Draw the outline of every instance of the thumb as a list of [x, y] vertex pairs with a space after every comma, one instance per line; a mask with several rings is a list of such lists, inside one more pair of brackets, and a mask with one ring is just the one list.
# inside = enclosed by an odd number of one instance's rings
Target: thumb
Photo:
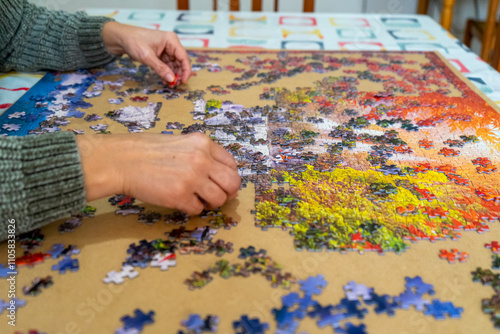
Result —
[[159, 58], [154, 55], [150, 55], [143, 60], [144, 64], [149, 66], [165, 81], [170, 82], [174, 81], [175, 77], [171, 68], [160, 60]]

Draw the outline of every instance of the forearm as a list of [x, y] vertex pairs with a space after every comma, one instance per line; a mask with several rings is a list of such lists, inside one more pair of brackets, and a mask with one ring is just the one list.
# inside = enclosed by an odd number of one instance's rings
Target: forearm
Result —
[[16, 70], [23, 71], [29, 71], [46, 69], [53, 70], [74, 70], [80, 68], [85, 68], [101, 66], [113, 60], [115, 56], [108, 52], [102, 39], [101, 33], [103, 25], [112, 20], [104, 17], [91, 17], [83, 13], [71, 14], [61, 11], [51, 11], [20, 0], [0, 0], [0, 71]]
[[82, 209], [85, 205], [84, 179], [77, 145], [73, 134], [65, 132], [34, 136], [0, 138], [0, 241], [6, 238], [8, 219], [15, 219], [17, 227], [16, 233], [21, 233], [34, 229]]

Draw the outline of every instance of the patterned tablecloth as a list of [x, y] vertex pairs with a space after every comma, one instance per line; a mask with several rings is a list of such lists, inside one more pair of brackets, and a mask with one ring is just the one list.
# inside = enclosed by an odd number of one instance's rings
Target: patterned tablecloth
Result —
[[[500, 105], [500, 75], [496, 71], [428, 16], [411, 15], [339, 14], [330, 14], [316, 13], [312, 14], [253, 12], [227, 12], [147, 10], [86, 9], [90, 15], [102, 15], [112, 17], [120, 22], [149, 28], [176, 32], [185, 47], [233, 48], [238, 47], [254, 47], [271, 49], [378, 50], [435, 50], [439, 52], [491, 99]], [[0, 76], [0, 115], [41, 78], [41, 74], [29, 74], [9, 73]]]

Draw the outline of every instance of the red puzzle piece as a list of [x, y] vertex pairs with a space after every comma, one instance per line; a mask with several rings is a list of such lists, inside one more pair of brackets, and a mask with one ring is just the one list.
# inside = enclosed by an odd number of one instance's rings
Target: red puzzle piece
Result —
[[34, 264], [38, 263], [42, 263], [46, 257], [50, 257], [50, 255], [48, 254], [40, 253], [36, 253], [32, 254], [27, 252], [25, 252], [25, 254], [21, 257], [16, 258], [16, 265], [19, 266], [27, 265], [28, 266], [34, 266]]
[[485, 244], [485, 248], [491, 249], [493, 253], [498, 253], [500, 248], [500, 244], [496, 241], [493, 241], [491, 244], [487, 243]]

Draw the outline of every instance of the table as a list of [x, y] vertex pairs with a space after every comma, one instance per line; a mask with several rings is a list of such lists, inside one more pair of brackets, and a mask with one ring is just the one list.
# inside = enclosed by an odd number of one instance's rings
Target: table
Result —
[[[111, 9], [86, 9], [90, 15], [102, 15], [115, 18], [119, 22], [141, 26], [148, 28], [172, 31], [178, 33], [183, 44], [187, 47], [209, 47], [213, 48], [256, 47], [271, 49], [377, 50], [437, 50], [455, 66], [493, 101], [500, 101], [500, 89], [498, 73], [428, 16], [424, 15], [359, 14], [328, 14], [316, 13], [312, 14], [253, 12], [213, 12]], [[26, 78], [20, 81], [17, 75], [15, 81], [4, 77], [0, 78], [0, 89], [8, 88], [0, 96], [0, 114], [19, 97], [19, 91], [12, 90], [32, 87], [36, 80]]]
[[[18, 311], [18, 324], [21, 329], [35, 328], [64, 333], [112, 331], [120, 326], [120, 316], [133, 314], [134, 308], [156, 311], [154, 324], [145, 328], [144, 333], [173, 332], [190, 313], [213, 314], [220, 316], [220, 333], [231, 333], [231, 323], [245, 313], [269, 323], [274, 331], [273, 307], [283, 316], [281, 298], [289, 293], [256, 274], [249, 278], [233, 277], [227, 280], [215, 274], [212, 282], [191, 292], [183, 281], [194, 272], [213, 267], [220, 258], [238, 264], [239, 248], [251, 245], [264, 250], [288, 272], [302, 280], [322, 273], [328, 282], [322, 293], [312, 298], [323, 305], [334, 304], [340, 308], [354, 305], [346, 301], [338, 303], [346, 295], [342, 287], [352, 280], [373, 288], [377, 294], [397, 296], [405, 290], [405, 277], [421, 276], [434, 286], [435, 295], [426, 299], [436, 298], [465, 308], [462, 318], [439, 321], [414, 310], [397, 310], [394, 317], [376, 313], [376, 305], [365, 303], [368, 311], [363, 321], [369, 333], [386, 333], [388, 326], [401, 333], [436, 332], [469, 333], [473, 331], [494, 332], [493, 326], [480, 307], [481, 299], [491, 297], [492, 289], [473, 282], [471, 273], [477, 266], [491, 268], [491, 251], [483, 246], [499, 233], [498, 223], [489, 224], [490, 233], [463, 232], [459, 241], [415, 242], [404, 254], [386, 253], [384, 257], [377, 256], [376, 247], [363, 246], [365, 250], [375, 250], [362, 255], [333, 252], [298, 252], [297, 237], [274, 227], [265, 232], [254, 226], [254, 199], [263, 204], [268, 193], [275, 193], [282, 205], [296, 200], [270, 178], [262, 177], [260, 183], [248, 183], [238, 198], [224, 207], [223, 212], [239, 224], [218, 231], [215, 237], [234, 242], [235, 251], [218, 258], [214, 255], [178, 255], [176, 267], [160, 273], [158, 268], [139, 269], [139, 277], [115, 286], [101, 283], [107, 272], [119, 269], [129, 245], [142, 239], [157, 240], [177, 227], [159, 221], [149, 226], [139, 222], [136, 215], [120, 217], [106, 199], [91, 204], [97, 208], [95, 218], [84, 217], [82, 226], [61, 236], [57, 231], [64, 220], [43, 227], [45, 239], [40, 251], [47, 252], [54, 243], [74, 244], [81, 248], [79, 272], [59, 275], [49, 268], [58, 261], [49, 259], [32, 269], [20, 268], [18, 289], [37, 276], [53, 275], [55, 284], [36, 297], [27, 296], [28, 305]], [[496, 120], [498, 110], [474, 99], [479, 90], [461, 86], [457, 70], [447, 69], [437, 55], [417, 53], [405, 55], [355, 52], [339, 54], [331, 53], [320, 61], [327, 65], [310, 64], [296, 73], [300, 83], [292, 76], [278, 76], [275, 82], [257, 84], [242, 90], [232, 84], [231, 103], [218, 105], [218, 100], [224, 101], [224, 85], [231, 78], [248, 77], [234, 84], [268, 79], [238, 69], [253, 66], [254, 55], [270, 60], [264, 63], [272, 67], [276, 53], [235, 49], [235, 53], [220, 51], [192, 51], [197, 74], [185, 88], [190, 91], [166, 91], [159, 94], [146, 88], [155, 83], [132, 79], [146, 74], [134, 66], [124, 71], [109, 67], [105, 76], [96, 72], [72, 74], [60, 78], [61, 98], [77, 87], [88, 93], [84, 101], [92, 104], [86, 114], [94, 113], [105, 118], [89, 122], [72, 117], [69, 127], [90, 132], [88, 124], [106, 123], [111, 133], [168, 130], [168, 122], [193, 123], [193, 118], [215, 128], [226, 119], [203, 112], [209, 108], [193, 97], [207, 91], [205, 100], [215, 108], [227, 111], [227, 118], [242, 114], [245, 108], [276, 103], [288, 110], [306, 110], [306, 116], [314, 118], [311, 104], [325, 108], [321, 116], [326, 124], [311, 128], [301, 118], [287, 127], [301, 133], [304, 139], [315, 138], [321, 144], [341, 141], [332, 139], [328, 132], [336, 126], [328, 116], [329, 98], [333, 96], [337, 105], [342, 106], [352, 114], [338, 115], [339, 122], [347, 121], [358, 110], [375, 124], [377, 113], [366, 114], [369, 100], [377, 100], [380, 105], [405, 95], [397, 89], [412, 89], [405, 82], [424, 89], [427, 82], [401, 80], [384, 94], [360, 95], [358, 101], [342, 94], [354, 92], [351, 78], [363, 71], [359, 90], [375, 91], [385, 87], [378, 79], [390, 82], [387, 78], [368, 75], [379, 71], [375, 62], [388, 61], [404, 64], [404, 69], [422, 70], [429, 75], [426, 81], [436, 80], [434, 84], [444, 83], [441, 99], [449, 101], [460, 97], [460, 91], [467, 92], [469, 99], [461, 100], [464, 104], [470, 103], [487, 120]], [[475, 175], [475, 165], [460, 163], [458, 172], [445, 165], [456, 161], [436, 153], [446, 138], [436, 139], [443, 126], [425, 128], [427, 136], [435, 141], [436, 149], [427, 152], [427, 143], [419, 144], [422, 132], [399, 131], [408, 145], [392, 145], [395, 150], [406, 150], [410, 147], [432, 163], [431, 170], [424, 165], [418, 166], [410, 180], [419, 180], [420, 196], [430, 198], [411, 209], [409, 205], [404, 206], [411, 221], [411, 210], [423, 210], [427, 221], [438, 223], [456, 207], [431, 207], [431, 193], [425, 191], [434, 178], [447, 188], [436, 185], [435, 197], [446, 198], [446, 191], [472, 191], [462, 184], [450, 185], [449, 180], [464, 181], [460, 176], [467, 175], [472, 183], [481, 182], [495, 186], [498, 181], [496, 175]], [[255, 145], [265, 150], [258, 140], [270, 138], [277, 141], [269, 146], [267, 154], [278, 169], [282, 161], [295, 159], [294, 154], [280, 139], [291, 137], [279, 130], [282, 122], [296, 114], [278, 110], [276, 115], [267, 115], [265, 130], [259, 119], [248, 119], [255, 129]], [[389, 179], [397, 179], [391, 173], [373, 172], [362, 159], [352, 159], [347, 139], [341, 146], [349, 168], [347, 179], [356, 179], [356, 167], [381, 180], [374, 183], [376, 192], [393, 191], [392, 187], [379, 187]], [[140, 126], [107, 112], [130, 105], [144, 110], [155, 110], [160, 102], [169, 108]], [[456, 248], [470, 254], [469, 262], [450, 265], [438, 257], [440, 249]], [[486, 152], [487, 147], [469, 143], [462, 150], [461, 162]], [[317, 53], [289, 52], [284, 63], [291, 68]], [[320, 332], [315, 321], [308, 317], [300, 322], [300, 329], [311, 333]], [[205, 226], [211, 218], [217, 222], [219, 216], [206, 218], [195, 217], [185, 226], [189, 229]], [[321, 148], [336, 151], [334, 146], [312, 145], [308, 159], [314, 162], [314, 156]], [[408, 76], [395, 66], [383, 70], [384, 75]], [[381, 124], [365, 132], [373, 136], [383, 134], [385, 125]], [[171, 211], [145, 204], [146, 210], [168, 215]], [[369, 151], [374, 144], [359, 143], [353, 152]], [[227, 145], [233, 140], [223, 131], [215, 135]], [[350, 235], [359, 242], [368, 236], [352, 231]], [[123, 98], [122, 105], [112, 106], [108, 98]], [[433, 66], [437, 66], [446, 77], [434, 77]], [[316, 88], [305, 88], [294, 93], [296, 86], [310, 86], [317, 80]], [[279, 182], [284, 175], [272, 172], [274, 181]], [[144, 102], [131, 100], [136, 95], [150, 99]], [[241, 171], [246, 176], [251, 175], [252, 168], [248, 166]], [[298, 284], [291, 282], [291, 291], [299, 292]], [[50, 73], [41, 80], [56, 82]], [[487, 230], [481, 223], [468, 228]], [[273, 91], [271, 87], [286, 87], [288, 91]], [[498, 165], [498, 154], [491, 154], [493, 163]], [[330, 75], [346, 78], [323, 81]], [[0, 253], [6, 254], [6, 243], [0, 245]], [[467, 122], [453, 114], [457, 124]], [[413, 126], [418, 120], [410, 117], [411, 123], [404, 126]], [[256, 223], [265, 227], [270, 224], [264, 220]], [[352, 318], [347, 321], [359, 324], [361, 320]], [[397, 118], [397, 107], [392, 115], [387, 119]], [[103, 92], [98, 87], [101, 83], [107, 87]], [[406, 189], [403, 180], [398, 192]], [[290, 182], [288, 189], [301, 184]], [[0, 289], [6, 289], [6, 283], [0, 282]], [[401, 106], [412, 106], [407, 99]], [[355, 199], [345, 203], [346, 210]], [[257, 160], [251, 167], [260, 168]], [[79, 108], [88, 106], [77, 101]], [[321, 332], [332, 332], [331, 326]], [[110, 85], [118, 88], [114, 91], [108, 89]], [[124, 60], [122, 66], [132, 66]], [[254, 191], [261, 191], [256, 199]], [[333, 169], [342, 174], [344, 169]], [[208, 83], [218, 87], [207, 88]], [[430, 101], [430, 107], [439, 108]], [[388, 112], [385, 105], [381, 113]], [[74, 117], [82, 116], [74, 111]], [[311, 129], [322, 133], [310, 133]]]

